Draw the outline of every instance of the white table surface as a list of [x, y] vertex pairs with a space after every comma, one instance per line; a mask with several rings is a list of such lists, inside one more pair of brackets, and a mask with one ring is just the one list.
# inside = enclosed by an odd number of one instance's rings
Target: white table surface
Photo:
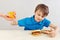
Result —
[[48, 36], [43, 34], [39, 36], [35, 36], [37, 37], [31, 35], [30, 33], [32, 32], [30, 31], [18, 30], [0, 30], [0, 40], [60, 40], [60, 33], [58, 32], [56, 36], [57, 37], [52, 38], [48, 37]]

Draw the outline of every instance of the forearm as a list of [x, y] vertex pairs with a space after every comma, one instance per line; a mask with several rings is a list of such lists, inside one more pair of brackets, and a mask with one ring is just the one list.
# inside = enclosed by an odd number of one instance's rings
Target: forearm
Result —
[[51, 24], [49, 25], [50, 29], [51, 30], [57, 31], [55, 30], [57, 30], [57, 26], [53, 24]]
[[56, 31], [57, 30], [57, 26], [51, 26], [50, 29]]
[[9, 18], [5, 15], [4, 14], [3, 18], [9, 21], [15, 20], [13, 19]]
[[9, 21], [14, 20], [12, 19], [7, 17], [7, 15], [3, 14], [0, 13], [0, 17], [1, 17]]

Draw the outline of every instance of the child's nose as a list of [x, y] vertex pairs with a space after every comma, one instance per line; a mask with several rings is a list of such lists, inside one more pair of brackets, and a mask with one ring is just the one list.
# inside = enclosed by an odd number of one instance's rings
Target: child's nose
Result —
[[41, 15], [39, 18], [42, 19]]

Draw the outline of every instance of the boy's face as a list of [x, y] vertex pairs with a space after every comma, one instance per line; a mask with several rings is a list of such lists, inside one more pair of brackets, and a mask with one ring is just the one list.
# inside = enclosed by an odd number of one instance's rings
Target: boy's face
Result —
[[45, 15], [44, 17], [43, 13], [39, 10], [38, 9], [35, 13], [35, 19], [38, 23], [39, 22], [44, 19]]

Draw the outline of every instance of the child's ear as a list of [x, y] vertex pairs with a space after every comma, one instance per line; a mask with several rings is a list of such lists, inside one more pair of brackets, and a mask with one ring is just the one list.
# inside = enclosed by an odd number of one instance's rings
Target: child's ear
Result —
[[36, 13], [35, 10], [34, 13]]
[[33, 13], [35, 13], [34, 11]]

